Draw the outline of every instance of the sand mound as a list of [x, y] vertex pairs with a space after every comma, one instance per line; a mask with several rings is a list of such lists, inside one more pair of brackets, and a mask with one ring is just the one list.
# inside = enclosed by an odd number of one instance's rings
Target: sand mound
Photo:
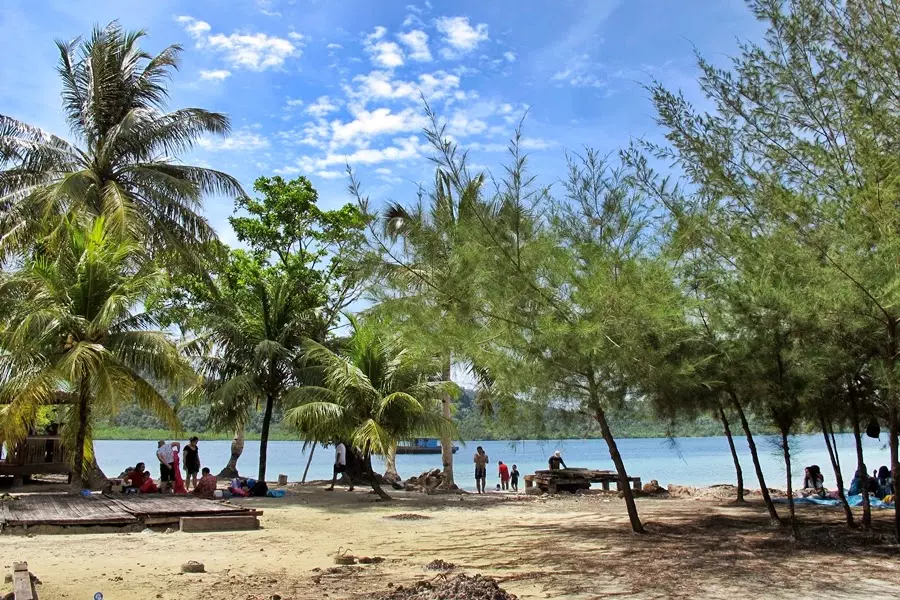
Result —
[[385, 519], [400, 520], [426, 520], [431, 519], [431, 517], [415, 513], [398, 513], [400, 514], [389, 515], [384, 517]]
[[517, 600], [516, 596], [507, 592], [500, 587], [493, 578], [476, 575], [472, 577], [464, 575], [458, 575], [450, 579], [439, 580], [434, 583], [421, 581], [410, 588], [399, 587], [390, 594], [378, 597], [377, 600]]

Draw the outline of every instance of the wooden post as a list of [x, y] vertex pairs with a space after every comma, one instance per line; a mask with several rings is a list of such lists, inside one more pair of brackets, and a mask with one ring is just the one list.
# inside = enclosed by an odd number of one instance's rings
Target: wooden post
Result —
[[642, 486], [641, 479], [638, 477], [634, 478], [633, 479], [633, 489], [636, 490], [642, 490]]
[[602, 487], [604, 491], [609, 491], [610, 487], [610, 483], [608, 479], [604, 479], [601, 483]]
[[19, 562], [13, 564], [13, 587], [15, 600], [39, 600], [32, 581], [30, 573], [26, 562]]
[[288, 476], [285, 474], [279, 474], [278, 477], [278, 485], [281, 486], [286, 486], [288, 482]]

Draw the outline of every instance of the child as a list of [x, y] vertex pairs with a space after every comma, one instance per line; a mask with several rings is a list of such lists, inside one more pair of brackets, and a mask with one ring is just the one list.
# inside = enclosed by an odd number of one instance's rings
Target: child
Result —
[[510, 481], [513, 492], [518, 492], [518, 488], [519, 472], [516, 465], [514, 463], [512, 466], [512, 470], [510, 474]]
[[503, 490], [508, 490], [510, 477], [508, 466], [501, 461], [500, 460], [498, 464], [499, 472], [499, 476]]
[[153, 480], [149, 471], [144, 471], [144, 481], [138, 491], [142, 494], [155, 493], [159, 493], [159, 489]]

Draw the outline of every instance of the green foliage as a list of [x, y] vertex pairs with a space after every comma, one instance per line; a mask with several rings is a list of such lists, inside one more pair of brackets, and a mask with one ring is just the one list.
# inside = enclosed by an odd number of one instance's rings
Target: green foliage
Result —
[[126, 32], [116, 23], [95, 30], [87, 41], [56, 42], [60, 53], [58, 72], [61, 79], [63, 110], [76, 144], [0, 114], [0, 194], [5, 208], [0, 216], [0, 258], [24, 252], [41, 238], [44, 245], [65, 244], [66, 229], [57, 227], [61, 221], [104, 217], [107, 229], [139, 241], [161, 257], [193, 262], [196, 244], [215, 237], [205, 218], [197, 212], [204, 194], [244, 194], [235, 179], [218, 171], [178, 163], [177, 154], [189, 150], [200, 136], [226, 134], [230, 129], [228, 117], [193, 107], [165, 112], [168, 95], [166, 84], [179, 62], [180, 46], [170, 46], [154, 57], [141, 50], [138, 44], [145, 35], [142, 31]]
[[0, 402], [5, 403], [1, 436], [5, 443], [16, 443], [40, 423], [46, 408], [61, 394], [71, 398], [71, 404], [61, 411], [64, 438], [74, 453], [74, 485], [81, 485], [84, 463], [92, 458], [92, 427], [99, 417], [115, 413], [123, 405], [133, 403], [155, 413], [173, 428], [179, 425], [176, 415], [151, 381], [161, 382], [175, 388], [192, 383], [193, 373], [165, 332], [151, 329], [156, 324], [152, 316], [139, 310], [143, 301], [162, 279], [163, 273], [145, 257], [145, 250], [134, 242], [121, 241], [105, 227], [105, 219], [99, 218], [87, 229], [64, 222], [66, 246], [59, 245], [56, 256], [34, 256], [24, 261], [18, 270], [4, 277], [0, 289], [6, 320], [0, 339], [3, 381], [0, 385]]

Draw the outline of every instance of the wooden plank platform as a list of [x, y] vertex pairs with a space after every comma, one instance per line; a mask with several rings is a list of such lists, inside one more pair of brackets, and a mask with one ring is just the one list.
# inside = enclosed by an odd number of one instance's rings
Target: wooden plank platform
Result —
[[[537, 470], [534, 475], [528, 475], [524, 477], [526, 490], [536, 485], [541, 489], [550, 493], [561, 491], [575, 492], [579, 489], [589, 489], [591, 483], [600, 483], [604, 491], [609, 491], [611, 483], [615, 483], [617, 488], [621, 490], [616, 472], [608, 470], [596, 470], [580, 468], [570, 468], [555, 470]], [[628, 477], [628, 481], [636, 491], [641, 489], [641, 477]]]
[[123, 525], [136, 524], [139, 520], [133, 515], [102, 496], [39, 495], [35, 494], [18, 496], [0, 503], [0, 523], [5, 527], [25, 527], [39, 525], [75, 526], [80, 525]]
[[254, 530], [259, 529], [259, 518], [255, 515], [248, 515], [240, 514], [238, 515], [200, 516], [180, 517], [180, 530], [187, 533], [206, 532], [233, 531]]
[[40, 525], [59, 526], [124, 526], [141, 524], [145, 526], [179, 524], [181, 517], [212, 517], [245, 516], [256, 518], [263, 512], [226, 504], [218, 501], [206, 500], [189, 496], [153, 495], [139, 495], [119, 496], [101, 495], [79, 496], [60, 494], [35, 494], [19, 496], [0, 502], [0, 524], [3, 528], [14, 527], [28, 527]]
[[246, 513], [247, 509], [212, 500], [201, 499], [190, 495], [163, 495], [151, 494], [143, 495], [138, 494], [134, 495], [108, 495], [104, 497], [112, 501], [125, 511], [141, 519], [175, 515], [182, 516], [209, 516], [242, 513]]

